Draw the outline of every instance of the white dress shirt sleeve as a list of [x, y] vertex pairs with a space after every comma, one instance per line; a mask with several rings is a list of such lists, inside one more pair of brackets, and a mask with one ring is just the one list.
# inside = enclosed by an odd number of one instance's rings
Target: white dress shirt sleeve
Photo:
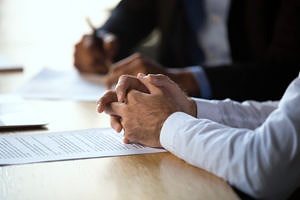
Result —
[[220, 101], [221, 100], [209, 100], [193, 98], [197, 105], [197, 118], [202, 118], [209, 119], [213, 121], [233, 127], [240, 128], [246, 128], [253, 129], [257, 127], [262, 124], [272, 111], [276, 109], [278, 105], [278, 101], [268, 101], [264, 102], [250, 101], [246, 101], [241, 103], [228, 99]]
[[[201, 103], [197, 102], [198, 110], [198, 119], [181, 112], [173, 113], [165, 122], [161, 131], [160, 142], [164, 148], [191, 164], [211, 172], [224, 179], [237, 188], [246, 193], [256, 198], [277, 200], [275, 199], [286, 199], [300, 184], [300, 89], [300, 78], [297, 78], [289, 87], [280, 102], [277, 109], [274, 110], [274, 106], [267, 109], [269, 115], [266, 119], [264, 114], [260, 114], [260, 110], [259, 103], [255, 103], [254, 107], [247, 103], [239, 104], [226, 99], [225, 104], [215, 101], [218, 106], [211, 106], [214, 114], [210, 113], [203, 116], [199, 107]], [[258, 116], [258, 122], [254, 122], [249, 128], [240, 128], [247, 127], [244, 121], [253, 121], [252, 116]], [[254, 124], [261, 124], [255, 129]], [[247, 119], [247, 114], [252, 115]], [[228, 118], [225, 116], [229, 114]], [[244, 116], [244, 118], [238, 118]]]

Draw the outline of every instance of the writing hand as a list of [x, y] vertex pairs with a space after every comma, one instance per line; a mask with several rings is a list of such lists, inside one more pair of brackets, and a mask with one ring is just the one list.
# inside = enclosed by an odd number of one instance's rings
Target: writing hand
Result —
[[112, 88], [112, 85], [116, 84], [118, 80], [121, 75], [131, 75], [135, 76], [139, 73], [147, 74], [151, 73], [156, 74], [165, 74], [167, 73], [166, 68], [161, 66], [161, 65], [150, 59], [139, 53], [136, 53], [132, 55], [114, 64], [113, 64], [108, 73], [105, 80], [105, 83], [108, 88]]
[[116, 53], [117, 49], [117, 40], [115, 36], [110, 34], [104, 34], [98, 37], [93, 34], [89, 35], [84, 35], [80, 41], [75, 45], [74, 56], [74, 65], [80, 72], [87, 73], [94, 73], [105, 74], [107, 73], [112, 62], [112, 60]]
[[185, 90], [189, 96], [200, 96], [200, 89], [194, 76], [192, 72], [184, 69], [186, 68], [177, 69], [167, 68], [162, 66], [149, 58], [146, 57], [141, 54], [137, 53], [116, 63], [110, 68], [109, 72], [106, 77], [105, 81], [106, 87], [110, 88], [117, 82], [120, 76], [126, 74], [135, 76], [139, 73], [148, 74], [163, 74], [168, 76]]

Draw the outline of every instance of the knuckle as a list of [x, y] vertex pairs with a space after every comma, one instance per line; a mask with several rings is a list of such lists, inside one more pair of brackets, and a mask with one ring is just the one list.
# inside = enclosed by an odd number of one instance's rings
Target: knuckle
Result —
[[128, 75], [123, 75], [125, 74], [119, 76], [119, 80], [124, 81], [126, 81], [128, 79]]
[[107, 90], [109, 91], [106, 91], [100, 99], [100, 102], [102, 99], [102, 102], [111, 101], [115, 101], [116, 100], [115, 93], [115, 92], [111, 90]]
[[125, 85], [127, 82], [128, 84], [128, 82], [130, 78], [130, 76], [128, 75], [120, 75], [118, 79], [117, 87], [118, 86], [119, 87]]
[[161, 79], [169, 79], [166, 75], [162, 74], [152, 74], [150, 75], [155, 76]]

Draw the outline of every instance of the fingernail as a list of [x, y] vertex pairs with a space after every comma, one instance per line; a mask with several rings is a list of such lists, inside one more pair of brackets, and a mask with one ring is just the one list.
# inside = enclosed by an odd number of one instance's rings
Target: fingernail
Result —
[[138, 73], [137, 78], [144, 78], [146, 75], [142, 73]]

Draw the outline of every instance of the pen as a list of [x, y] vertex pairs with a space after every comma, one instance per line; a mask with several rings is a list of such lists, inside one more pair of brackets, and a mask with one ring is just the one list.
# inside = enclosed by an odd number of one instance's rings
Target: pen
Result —
[[92, 23], [89, 17], [86, 17], [86, 21], [89, 26], [93, 31], [94, 32], [96, 32], [96, 28], [95, 27]]
[[102, 50], [103, 50], [103, 39], [100, 37], [98, 37], [97, 30], [98, 29], [94, 26], [89, 17], [86, 17], [86, 21], [89, 26], [92, 30], [92, 33], [93, 39], [96, 45]]
[[102, 53], [103, 57], [102, 64], [103, 65], [102, 68], [106, 71], [100, 72], [103, 73], [107, 73], [108, 70], [110, 65], [111, 65], [111, 61], [107, 58], [106, 52], [104, 48], [104, 43], [103, 39], [104, 33], [100, 31], [99, 32], [95, 26], [94, 26], [89, 17], [86, 17], [86, 21], [89, 26], [92, 30], [92, 43], [95, 48], [99, 48], [97, 49]]

